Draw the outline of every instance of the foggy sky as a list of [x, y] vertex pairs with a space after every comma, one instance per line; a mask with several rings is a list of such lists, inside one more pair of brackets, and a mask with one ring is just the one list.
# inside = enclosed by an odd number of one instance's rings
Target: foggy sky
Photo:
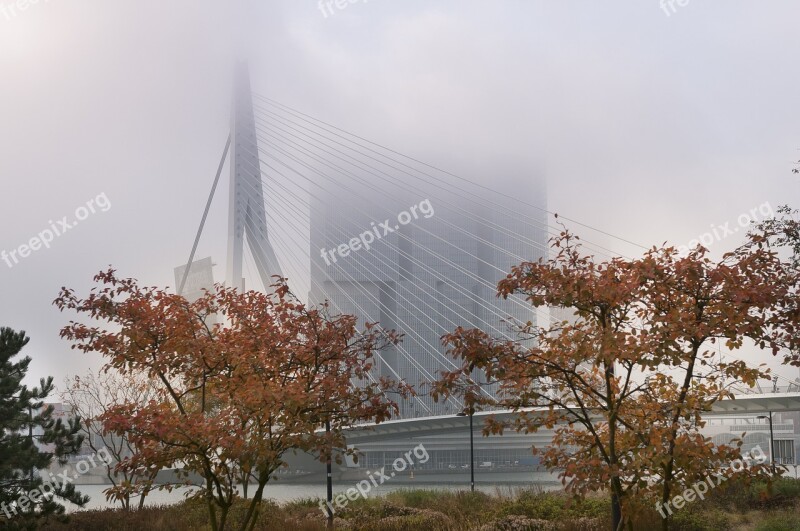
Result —
[[[250, 6], [199, 0], [139, 1], [42, 0], [9, 17], [0, 8], [0, 250], [12, 250], [103, 193], [112, 207], [95, 213], [10, 269], [0, 261], [0, 325], [26, 330], [33, 339], [24, 352], [33, 357], [31, 380], [51, 374], [57, 381], [100, 364], [99, 358], [69, 350], [57, 333], [72, 315], [62, 315], [50, 304], [63, 285], [85, 294], [95, 273], [110, 265], [148, 285], [173, 286], [173, 269], [187, 258], [227, 134], [231, 60], [247, 47], [255, 90], [288, 105], [410, 155], [472, 179], [514, 190], [513, 180], [542, 171], [547, 175], [549, 209], [645, 246], [667, 242], [680, 245], [763, 204], [800, 206], [800, 180], [790, 172], [800, 153], [798, 2], [692, 1], [667, 15], [656, 0], [618, 2], [497, 0], [361, 0], [324, 17], [315, 0], [262, 1]], [[213, 256], [218, 280], [224, 279], [227, 182], [222, 183], [196, 257]], [[613, 238], [576, 228], [585, 237], [630, 257], [642, 251]], [[716, 255], [739, 244], [741, 233], [710, 246]], [[780, 374], [794, 379], [798, 373], [769, 360]]]

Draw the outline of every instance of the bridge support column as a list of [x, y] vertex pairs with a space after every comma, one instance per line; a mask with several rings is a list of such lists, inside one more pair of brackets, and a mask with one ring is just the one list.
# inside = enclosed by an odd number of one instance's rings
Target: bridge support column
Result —
[[281, 275], [279, 263], [269, 240], [259, 158], [259, 152], [248, 67], [245, 63], [239, 63], [235, 75], [235, 91], [231, 121], [231, 131], [232, 135], [230, 165], [229, 229], [228, 233], [227, 286], [244, 290], [242, 270], [245, 237], [255, 261], [259, 276], [266, 291], [274, 282], [273, 275]]

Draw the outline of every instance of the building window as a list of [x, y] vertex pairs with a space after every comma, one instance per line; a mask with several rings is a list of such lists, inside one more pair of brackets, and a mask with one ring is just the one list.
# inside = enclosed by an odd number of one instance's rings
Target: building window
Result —
[[794, 440], [774, 440], [775, 464], [795, 464]]

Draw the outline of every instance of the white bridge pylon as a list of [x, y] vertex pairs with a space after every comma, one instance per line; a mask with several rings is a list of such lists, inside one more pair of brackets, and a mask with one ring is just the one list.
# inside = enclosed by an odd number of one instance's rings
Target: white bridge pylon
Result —
[[274, 282], [273, 275], [282, 276], [281, 268], [269, 239], [262, 184], [249, 72], [246, 64], [240, 62], [235, 73], [235, 89], [231, 121], [231, 142], [228, 240], [226, 285], [243, 291], [244, 285], [242, 270], [245, 237], [264, 287], [267, 291]]

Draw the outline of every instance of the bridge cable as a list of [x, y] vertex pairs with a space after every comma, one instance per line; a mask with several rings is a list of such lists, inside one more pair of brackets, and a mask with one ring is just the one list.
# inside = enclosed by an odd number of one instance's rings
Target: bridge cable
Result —
[[[409, 354], [408, 354], [402, 346], [400, 348], [401, 352], [408, 360], [420, 370], [433, 380], [435, 377], [423, 366]], [[352, 284], [364, 294], [368, 299], [372, 299], [379, 307], [383, 305], [375, 299], [373, 295], [360, 286], [360, 283], [351, 276], [344, 271], [341, 271], [350, 278]], [[438, 354], [454, 368], [458, 367], [448, 358], [441, 353], [440, 353], [438, 349], [432, 345], [426, 340], [422, 337], [420, 335], [416, 341], [421, 341], [428, 344], [428, 346], [434, 354]], [[263, 164], [282, 176], [285, 180], [289, 180], [287, 176], [267, 163], [263, 161], [259, 161]], [[390, 314], [394, 315], [394, 318], [398, 321], [404, 326], [408, 326], [396, 313], [391, 311], [387, 310]], [[330, 280], [330, 277], [324, 269], [317, 263], [313, 262], [315, 266], [323, 272]], [[428, 326], [429, 331], [435, 335], [439, 335], [435, 331]], [[410, 302], [407, 298], [403, 297], [401, 293], [398, 293], [403, 300], [410, 303]], [[369, 314], [366, 312], [356, 304], [360, 311], [364, 312], [364, 316]], [[272, 179], [272, 177], [262, 170], [261, 171], [264, 175]], [[269, 187], [269, 183], [262, 180], [262, 183]], [[289, 193], [296, 199], [298, 199], [296, 195]], [[292, 201], [287, 201], [286, 204], [292, 204]], [[290, 167], [288, 168], [296, 172], [298, 171]], [[324, 289], [320, 292], [325, 293]], [[334, 282], [332, 278], [330, 282]], [[411, 307], [415, 307], [412, 303]], [[413, 328], [409, 330], [409, 332], [413, 330]], [[284, 197], [281, 193], [282, 199]], [[488, 392], [487, 395], [491, 396]], [[424, 310], [422, 313], [425, 314]], [[348, 295], [348, 299], [350, 298]]]
[[[402, 346], [398, 346], [402, 353], [405, 354], [408, 360], [413, 364], [417, 364], [417, 368], [422, 371], [427, 373], [429, 377], [433, 378], [432, 374], [428, 372], [422, 365], [406, 352], [404, 350]], [[346, 292], [342, 292], [350, 301], [355, 307], [365, 315], [368, 315], [368, 313], [356, 303], [353, 299], [348, 296]], [[391, 365], [387, 363], [383, 357], [379, 354], [383, 362], [398, 379], [402, 379], [391, 366]], [[281, 241], [281, 247], [284, 249], [289, 249], [292, 247], [282, 242], [280, 238], [276, 232], [275, 235], [275, 239]], [[266, 209], [267, 215], [273, 223], [277, 223], [277, 220], [273, 218], [270, 214], [270, 210]], [[315, 263], [329, 279], [332, 282], [334, 282], [332, 278], [328, 275], [326, 271], [322, 270], [320, 265]], [[320, 287], [316, 281], [312, 277], [312, 281], [317, 285], [321, 292], [325, 293], [325, 290]], [[294, 252], [291, 252], [292, 255], [298, 264], [299, 262], [296, 257]], [[423, 402], [423, 406], [430, 412], [430, 410]], [[355, 280], [350, 277], [352, 282], [355, 284], [357, 284]], [[363, 293], [369, 297], [369, 292], [361, 292]]]
[[[469, 277], [477, 281], [487, 287], [492, 291], [496, 289], [496, 286], [487, 280], [476, 276], [448, 259], [429, 249], [415, 242], [406, 236], [401, 234], [397, 235], [410, 241], [411, 244], [414, 245], [455, 268]], [[307, 177], [281, 160], [276, 158], [274, 155], [268, 154], [269, 157], [274, 159], [286, 167], [311, 183], [320, 186], [320, 185]], [[484, 309], [494, 312], [496, 316], [502, 318], [502, 316], [495, 310], [484, 305], [483, 304], [483, 299], [470, 292], [463, 291], [462, 293], [466, 294], [468, 299], [480, 299], [480, 303]], [[530, 305], [523, 304], [514, 298], [509, 301], [516, 304], [526, 311], [531, 311], [535, 313], [542, 310], [532, 308]], [[410, 260], [425, 269], [429, 269], [435, 277], [436, 273], [431, 270], [427, 265], [410, 255]], [[482, 261], [480, 258], [476, 257], [467, 251], [460, 248], [446, 241], [444, 243], [452, 246], [461, 253], [468, 255]], [[333, 181], [333, 179], [313, 168], [306, 165], [307, 168], [315, 173], [325, 178]], [[403, 250], [392, 245], [389, 241], [383, 240], [387, 245], [397, 250], [400, 254], [407, 255]], [[425, 232], [427, 232], [438, 239], [442, 240], [425, 229], [421, 229]], [[445, 279], [445, 284], [451, 284], [450, 279]], [[276, 146], [271, 146], [275, 149], [281, 149]], [[305, 165], [303, 163], [298, 161], [301, 165]], [[358, 195], [358, 191], [353, 193]], [[498, 269], [501, 273], [505, 272]], [[265, 151], [260, 148], [259, 151]]]
[[194, 258], [199, 242], [210, 208], [222, 171], [231, 143], [232, 136], [229, 132], [226, 143], [219, 165], [206, 205], [193, 245], [177, 294], [182, 295]]
[[[327, 126], [335, 130], [400, 156], [431, 169], [491, 192], [495, 193], [525, 205], [552, 215], [556, 214], [540, 207], [532, 204], [527, 203], [519, 199], [497, 191], [460, 176], [414, 158], [340, 128], [285, 105], [272, 99], [254, 92], [254, 97], [268, 102], [283, 109], [287, 109], [291, 112]], [[642, 249], [646, 250], [649, 248], [621, 237], [583, 223], [571, 218], [563, 216], [559, 216], [568, 221], [575, 224]], [[378, 151], [370, 150], [376, 153], [380, 154]], [[381, 155], [387, 158], [387, 155]]]
[[[448, 184], [447, 188], [444, 187], [426, 180], [419, 176], [387, 163], [365, 154], [352, 147], [330, 139], [319, 133], [290, 121], [290, 123], [302, 128], [346, 148], [370, 159], [376, 161], [393, 169], [398, 170], [407, 175], [415, 179], [422, 181], [426, 184], [443, 190], [452, 195], [463, 197], [468, 201], [476, 201], [458, 193], [458, 189], [454, 189], [451, 185]], [[550, 234], [560, 234], [561, 229], [555, 228], [540, 220], [534, 220], [529, 216], [527, 217], [532, 221], [517, 219], [515, 220], [524, 223], [532, 223], [544, 227], [553, 232]], [[307, 140], [303, 140], [291, 133], [287, 133], [285, 130], [277, 128], [273, 123], [276, 120], [263, 120], [256, 113], [256, 119], [265, 122], [269, 123], [271, 128], [276, 128], [280, 131], [318, 149], [321, 149]], [[598, 254], [604, 254], [609, 257], [616, 255], [623, 256], [600, 245], [592, 242], [588, 240], [582, 239], [586, 247], [591, 249], [591, 245], [606, 251], [611, 254], [608, 254], [601, 252]], [[502, 209], [508, 210], [507, 205], [501, 205], [492, 201], [488, 201], [480, 196], [470, 192], [467, 193], [481, 200], [476, 203], [481, 204], [482, 200], [484, 205], [489, 204], [495, 207], [499, 207]], [[313, 139], [312, 140], [320, 143], [338, 153], [345, 155], [352, 159], [353, 157], [347, 155], [342, 151], [323, 142]], [[330, 152], [323, 149], [322, 151], [339, 159], [350, 164], [353, 164]], [[366, 163], [360, 162], [369, 168], [371, 168], [388, 176], [390, 175]], [[289, 127], [307, 138], [312, 138], [306, 134], [290, 126]], [[509, 210], [507, 214], [510, 218], [514, 219], [515, 212]], [[280, 119], [283, 117], [267, 112], [272, 116]], [[253, 110], [260, 110], [259, 106], [255, 106]], [[475, 214], [467, 213], [468, 216], [473, 216]], [[281, 119], [280, 123], [286, 125]], [[535, 245], [542, 245], [539, 243], [535, 243]], [[261, 130], [257, 125], [256, 129]], [[422, 172], [423, 175], [429, 175], [423, 172]], [[377, 177], [377, 174], [371, 173]], [[440, 179], [436, 179], [443, 182], [445, 182]], [[430, 176], [434, 179], [437, 178]], [[398, 185], [394, 183], [390, 183], [393, 184]]]

